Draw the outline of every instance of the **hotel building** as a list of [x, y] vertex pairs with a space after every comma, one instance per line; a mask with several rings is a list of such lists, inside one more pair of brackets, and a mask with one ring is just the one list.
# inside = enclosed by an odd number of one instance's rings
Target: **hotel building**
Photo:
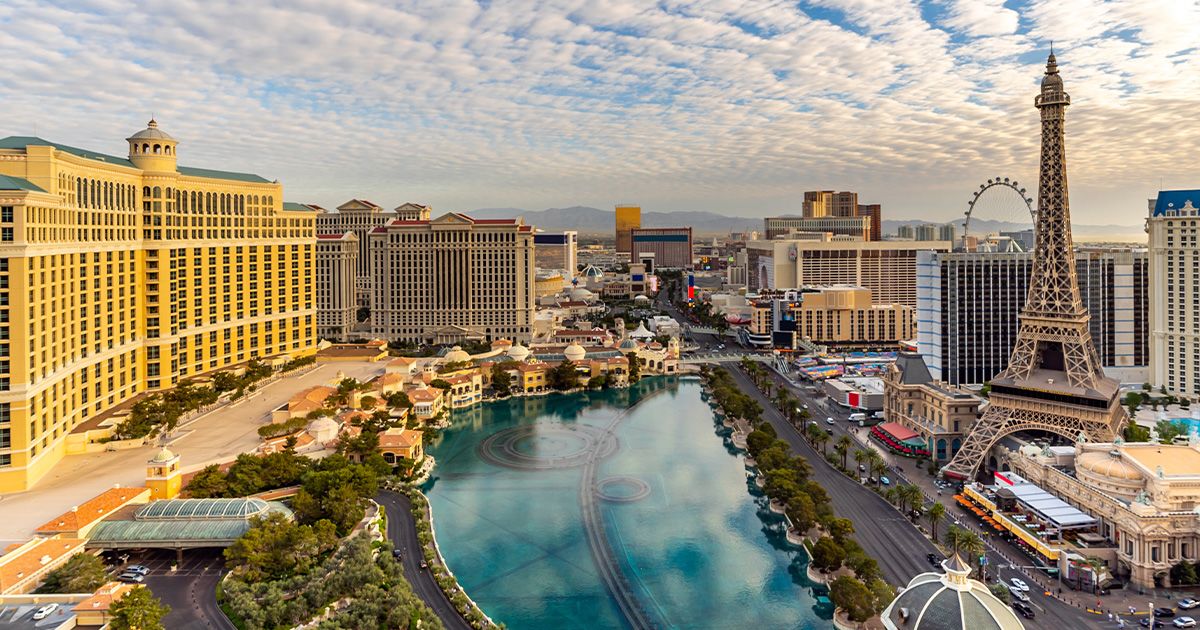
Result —
[[317, 234], [315, 258], [316, 282], [317, 336], [322, 339], [344, 341], [352, 336], [352, 329], [356, 323], [358, 306], [356, 278], [360, 248], [358, 239], [353, 232], [348, 231], [343, 234]]
[[[771, 217], [764, 219], [765, 238], [769, 240], [783, 236], [790, 232], [831, 232], [837, 235], [857, 237], [867, 241], [881, 240], [881, 206], [877, 204], [858, 204], [858, 193], [849, 191], [808, 191], [803, 194], [802, 217]], [[856, 218], [866, 219], [862, 221], [849, 220]]]
[[400, 220], [372, 229], [368, 237], [373, 275], [371, 302], [372, 335], [386, 339], [417, 343], [459, 343], [470, 340], [490, 341], [502, 338], [530, 343], [535, 307], [535, 256], [533, 230], [519, 219], [475, 219], [459, 213], [449, 213], [432, 220]]
[[635, 228], [630, 231], [631, 247], [629, 262], [634, 263], [644, 263], [650, 269], [683, 269], [692, 267], [692, 227], [675, 227], [673, 228]]
[[83, 422], [145, 392], [169, 389], [187, 378], [262, 357], [313, 352], [315, 316], [313, 284], [314, 213], [301, 205], [282, 203], [282, 185], [252, 174], [177, 166], [178, 142], [153, 122], [128, 138], [128, 157], [118, 157], [23, 136], [0, 140], [0, 492], [26, 489], [38, 482], [64, 454], [66, 435]]
[[534, 235], [535, 257], [536, 267], [545, 271], [556, 270], [563, 271], [566, 279], [572, 278], [578, 270], [577, 264], [578, 235], [577, 231], [547, 232], [538, 231]]
[[887, 305], [894, 304], [917, 307], [916, 285], [917, 253], [923, 250], [947, 252], [952, 245], [946, 241], [881, 241], [877, 242], [823, 241], [777, 239], [746, 242], [748, 288], [754, 292], [823, 285], [856, 285], [870, 290], [874, 303]]
[[369, 266], [371, 258], [367, 249], [369, 242], [367, 235], [370, 230], [395, 220], [428, 220], [430, 216], [430, 207], [409, 202], [390, 211], [370, 201], [359, 199], [351, 199], [331, 211], [315, 206], [309, 206], [317, 209], [316, 222], [316, 234], [334, 234], [341, 235], [347, 232], [353, 232], [358, 241], [359, 252], [357, 263], [357, 298], [360, 304], [365, 306], [369, 302], [372, 275]]
[[1200, 247], [1197, 243], [1200, 215], [1200, 190], [1161, 191], [1155, 200], [1151, 200], [1146, 226], [1149, 236], [1150, 337], [1150, 382], [1156, 387], [1163, 386], [1172, 394], [1195, 397], [1200, 392]]
[[618, 254], [631, 252], [631, 244], [630, 233], [632, 229], [641, 227], [641, 206], [623, 204], [615, 206], [615, 237], [616, 241], [615, 248]]
[[[954, 384], [986, 383], [1007, 366], [1018, 330], [1018, 315], [1026, 302], [1032, 258], [1031, 252], [922, 252], [918, 254], [917, 289], [918, 348], [934, 378]], [[1143, 249], [1117, 248], [1109, 249], [1083, 249], [1076, 252], [1076, 268], [1082, 299], [1091, 316], [1090, 331], [1105, 370], [1127, 382], [1144, 382], [1149, 359], [1148, 324], [1147, 252]]]
[[944, 463], [954, 456], [977, 418], [982, 399], [966, 390], [935, 379], [919, 354], [911, 353], [900, 353], [895, 361], [886, 371], [883, 378], [886, 420], [917, 433], [925, 444], [925, 449], [938, 463]]
[[746, 341], [754, 346], [796, 348], [803, 342], [847, 348], [895, 348], [900, 341], [909, 340], [915, 335], [914, 308], [899, 304], [882, 305], [873, 303], [870, 290], [858, 286], [837, 285], [784, 291], [759, 297], [751, 303], [751, 321], [746, 330]]

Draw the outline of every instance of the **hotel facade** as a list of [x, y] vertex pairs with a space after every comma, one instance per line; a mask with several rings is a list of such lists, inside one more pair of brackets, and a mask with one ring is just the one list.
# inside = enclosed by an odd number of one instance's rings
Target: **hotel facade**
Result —
[[1200, 394], [1200, 249], [1197, 224], [1200, 219], [1200, 190], [1161, 191], [1150, 204], [1146, 226], [1149, 237], [1149, 285], [1151, 294], [1149, 304], [1150, 330], [1150, 382], [1156, 387], [1164, 387], [1172, 394], [1190, 397]]
[[83, 422], [143, 393], [170, 389], [183, 380], [261, 357], [312, 353], [315, 316], [313, 283], [314, 213], [301, 205], [282, 202], [282, 185], [256, 175], [177, 166], [178, 142], [153, 122], [128, 138], [128, 157], [118, 157], [29, 137], [0, 138], [0, 492], [27, 490], [64, 456], [66, 435]]
[[380, 338], [413, 343], [459, 343], [467, 341], [490, 341], [502, 338], [530, 343], [535, 309], [535, 257], [533, 229], [518, 219], [475, 219], [459, 213], [449, 213], [432, 220], [398, 220], [372, 230], [369, 235], [373, 274], [371, 308], [372, 335]]
[[316, 282], [317, 334], [318, 338], [340, 341], [349, 340], [357, 320], [357, 309], [358, 305], [356, 275], [360, 250], [359, 241], [353, 232], [348, 231], [343, 234], [318, 234], [315, 254]]

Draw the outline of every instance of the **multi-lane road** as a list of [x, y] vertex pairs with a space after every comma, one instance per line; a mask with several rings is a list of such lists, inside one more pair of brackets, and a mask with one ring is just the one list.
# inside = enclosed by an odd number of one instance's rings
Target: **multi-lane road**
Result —
[[[855, 537], [867, 552], [878, 561], [885, 578], [893, 584], [905, 585], [916, 574], [930, 570], [925, 558], [927, 553], [937, 552], [930, 541], [910, 522], [870, 489], [847, 477], [832, 467], [775, 408], [772, 402], [756, 388], [740, 368], [729, 370], [744, 390], [757, 398], [764, 409], [764, 418], [774, 426], [779, 436], [793, 446], [793, 450], [813, 462], [814, 478], [823, 485], [831, 496], [836, 514], [854, 521], [856, 532]], [[849, 421], [849, 412], [824, 398], [818, 398], [809, 390], [788, 381], [772, 371], [777, 386], [785, 386], [803, 405], [807, 405], [814, 420], [822, 421], [821, 427], [833, 433], [830, 445], [843, 434], [850, 435], [858, 447], [863, 445], [855, 424]], [[1104, 628], [1098, 616], [1081, 610], [1033, 591], [1030, 602], [1038, 614], [1032, 627], [1089, 628]], [[1018, 561], [1024, 556], [1010, 545], [994, 538], [988, 541], [989, 572], [998, 573], [1003, 582], [1014, 576], [1032, 584], [1030, 574], [1008, 567], [1008, 558]], [[948, 517], [954, 517], [960, 513], [951, 502], [947, 507]], [[834, 419], [833, 426], [822, 422], [826, 416]], [[1042, 575], [1040, 582], [1047, 583], [1051, 580]]]
[[395, 549], [400, 551], [404, 573], [414, 591], [434, 612], [440, 619], [447, 630], [470, 630], [471, 627], [456, 609], [434, 579], [430, 571], [421, 567], [423, 557], [411, 509], [411, 503], [407, 496], [400, 493], [389, 491], [380, 491], [374, 499], [386, 509], [387, 534]]

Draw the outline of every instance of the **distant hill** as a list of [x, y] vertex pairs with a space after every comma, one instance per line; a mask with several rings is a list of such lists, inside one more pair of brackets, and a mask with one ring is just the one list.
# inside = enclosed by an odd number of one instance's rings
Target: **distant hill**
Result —
[[[468, 211], [468, 215], [480, 218], [507, 218], [522, 216], [527, 223], [548, 231], [575, 230], [583, 234], [611, 235], [614, 228], [614, 211], [585, 206], [573, 206], [533, 211], [517, 208], [484, 208]], [[701, 211], [680, 211], [676, 212], [642, 212], [642, 224], [646, 227], [666, 227], [691, 226], [697, 234], [716, 235], [739, 231], [764, 229], [762, 218], [725, 216], [717, 213]], [[1093, 240], [1103, 237], [1123, 237], [1119, 240], [1145, 240], [1143, 227], [1139, 225], [1094, 225], [1074, 224], [1073, 233]], [[1029, 229], [1031, 225], [994, 220], [976, 219], [972, 222], [972, 231], [983, 233]], [[910, 219], [906, 220], [884, 220], [881, 227], [885, 235], [894, 234], [900, 225], [938, 224], [953, 223], [961, 233], [963, 221], [935, 222]]]
[[[476, 218], [506, 218], [522, 216], [525, 222], [549, 231], [564, 230], [573, 230], [588, 234], [611, 234], [614, 229], [614, 211], [584, 206], [574, 206], [566, 208], [553, 208], [537, 211], [531, 211], [515, 208], [481, 208], [465, 213]], [[709, 212], [682, 211], [678, 212], [642, 212], [642, 223], [643, 227], [672, 227], [691, 226], [697, 234], [726, 234], [730, 232], [762, 228], [762, 219], [743, 217], [729, 217]]]

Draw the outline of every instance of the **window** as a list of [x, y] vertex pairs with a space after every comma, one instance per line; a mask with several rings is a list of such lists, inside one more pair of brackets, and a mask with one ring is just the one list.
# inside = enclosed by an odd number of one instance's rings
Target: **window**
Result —
[[4, 227], [0, 229], [0, 241], [5, 242], [14, 242], [14, 229], [10, 227]]
[[14, 221], [14, 210], [13, 206], [2, 206], [0, 209], [0, 222], [11, 223]]

